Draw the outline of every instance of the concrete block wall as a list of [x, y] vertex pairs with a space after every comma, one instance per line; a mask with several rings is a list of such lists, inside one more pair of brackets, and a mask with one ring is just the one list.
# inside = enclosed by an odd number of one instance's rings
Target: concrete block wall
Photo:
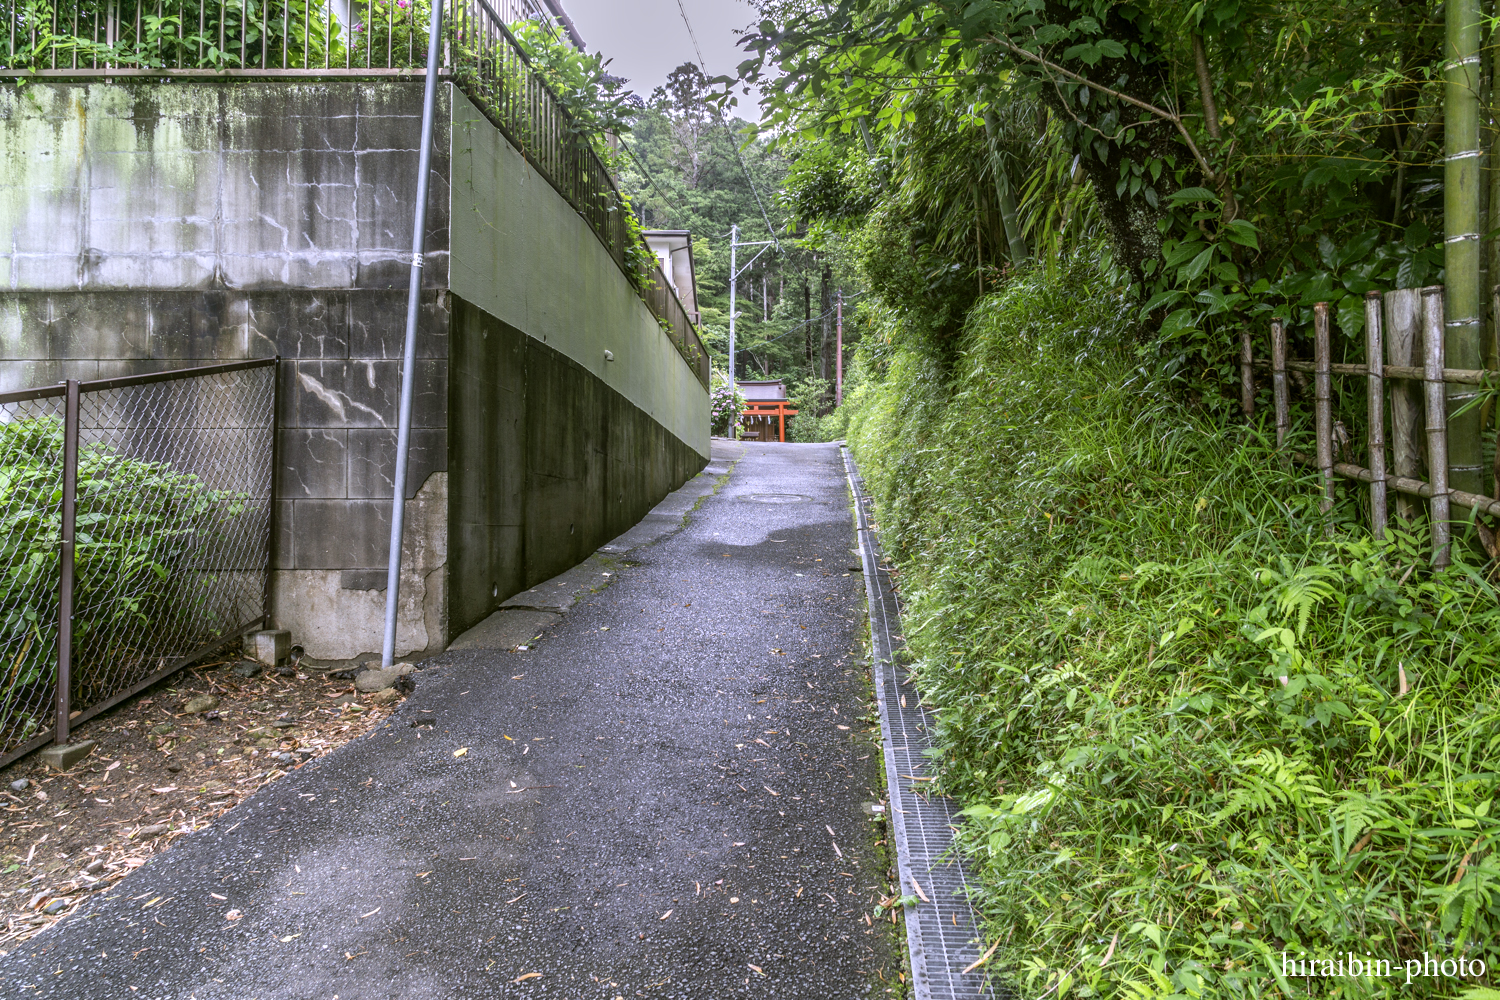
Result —
[[[48, 83], [0, 92], [0, 389], [280, 354], [281, 421], [275, 616], [315, 657], [354, 658], [379, 650], [391, 484], [421, 91], [420, 82], [343, 81]], [[631, 521], [707, 461], [707, 401], [644, 308], [577, 214], [452, 87], [443, 87], [432, 173], [398, 651], [435, 650], [477, 613], [562, 567], [577, 548], [598, 546], [618, 518], [580, 516], [574, 508], [604, 501], [598, 485], [610, 463], [625, 462]], [[517, 295], [534, 313], [509, 316], [524, 363], [503, 389], [526, 400], [528, 447], [457, 451], [456, 429], [487, 418], [489, 409], [452, 411], [453, 401], [471, 399], [450, 385], [451, 326], [461, 296], [450, 291], [450, 218], [463, 215], [465, 293], [490, 319], [465, 323], [480, 335]], [[632, 464], [594, 440], [605, 431], [593, 420], [573, 420], [570, 400], [602, 393], [614, 408], [610, 433], [652, 440], [674, 458]], [[455, 479], [469, 492], [558, 493], [502, 523], [470, 518], [471, 500], [449, 500]], [[452, 622], [454, 541], [485, 555], [483, 572], [465, 572], [464, 588], [496, 575]], [[500, 222], [520, 203], [530, 223], [471, 238], [477, 217]], [[476, 178], [470, 167], [476, 143], [512, 175]], [[559, 376], [526, 345], [551, 341], [548, 351], [569, 362]], [[557, 246], [567, 247], [567, 266], [525, 270], [522, 261], [555, 261]], [[450, 188], [453, 155], [466, 160], [462, 194]], [[608, 343], [628, 361], [606, 370], [601, 359]], [[519, 573], [493, 574], [492, 560], [518, 559]], [[544, 455], [558, 467], [525, 466], [527, 454]], [[524, 189], [507, 188], [520, 163]]]

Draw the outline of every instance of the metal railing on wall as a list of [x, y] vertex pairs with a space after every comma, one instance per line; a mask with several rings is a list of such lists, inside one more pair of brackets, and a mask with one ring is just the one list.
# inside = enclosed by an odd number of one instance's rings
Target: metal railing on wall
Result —
[[[1292, 427], [1290, 378], [1312, 376], [1315, 454], [1291, 453], [1292, 460], [1319, 470], [1323, 512], [1332, 511], [1336, 496], [1336, 477], [1368, 484], [1370, 527], [1375, 537], [1383, 539], [1388, 524], [1390, 494], [1395, 494], [1397, 514], [1404, 523], [1415, 523], [1427, 509], [1435, 567], [1450, 565], [1454, 508], [1500, 517], [1500, 499], [1449, 487], [1447, 389], [1448, 384], [1479, 386], [1500, 383], [1500, 372], [1444, 367], [1444, 288], [1434, 287], [1367, 293], [1365, 300], [1365, 363], [1333, 363], [1329, 304], [1316, 302], [1313, 313], [1313, 361], [1289, 359], [1287, 323], [1275, 319], [1271, 325], [1271, 359], [1256, 359], [1250, 331], [1242, 331], [1240, 348], [1241, 410], [1249, 417], [1254, 411], [1257, 371], [1271, 371], [1277, 447], [1284, 448]], [[1333, 376], [1354, 376], [1366, 381], [1366, 465], [1356, 464], [1351, 433], [1335, 411]], [[1387, 463], [1387, 413], [1390, 431]]]
[[658, 319], [664, 331], [705, 388], [709, 387], [710, 373], [710, 359], [695, 328], [675, 292], [658, 266], [651, 266], [641, 285], [646, 304]]
[[[72, 77], [257, 77], [351, 75], [423, 75], [431, 0], [0, 0], [0, 74], [11, 76]], [[591, 137], [579, 129], [519, 43], [511, 27], [532, 21], [552, 25], [551, 16], [532, 0], [440, 0], [445, 6], [444, 71], [588, 224], [617, 265], [638, 290], [707, 389], [707, 363], [693, 360], [703, 345], [667, 286], [632, 262], [637, 240], [626, 217], [629, 211]]]
[[96, 381], [76, 382], [0, 394], [0, 729], [0, 765], [53, 739], [66, 742], [70, 728], [269, 620], [276, 416], [276, 359], [268, 359]]

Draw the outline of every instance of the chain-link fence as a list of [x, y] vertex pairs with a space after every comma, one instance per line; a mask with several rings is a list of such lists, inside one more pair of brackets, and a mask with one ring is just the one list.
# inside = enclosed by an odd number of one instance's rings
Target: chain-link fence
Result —
[[69, 728], [268, 620], [275, 458], [276, 360], [269, 359], [0, 394], [0, 670], [0, 764], [55, 738], [66, 741]]

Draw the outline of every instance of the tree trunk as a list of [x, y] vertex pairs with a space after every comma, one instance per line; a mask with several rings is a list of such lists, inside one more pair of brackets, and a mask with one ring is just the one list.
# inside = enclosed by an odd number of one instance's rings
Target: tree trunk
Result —
[[814, 361], [813, 338], [811, 307], [811, 280], [804, 273], [804, 295], [805, 321], [803, 329], [804, 336], [805, 360], [809, 368], [813, 367]]
[[[820, 278], [820, 344], [818, 364], [818, 376], [826, 380], [831, 378], [834, 346], [833, 323], [831, 314], [833, 306], [832, 295], [833, 294], [831, 264], [824, 261]], [[823, 415], [831, 409], [831, 398], [826, 394], [819, 408], [819, 416]]]

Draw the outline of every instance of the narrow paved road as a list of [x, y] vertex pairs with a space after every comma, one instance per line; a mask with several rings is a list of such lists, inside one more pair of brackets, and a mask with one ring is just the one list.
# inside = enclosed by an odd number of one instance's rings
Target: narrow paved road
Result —
[[717, 493], [705, 499], [680, 531], [623, 556], [607, 587], [588, 595], [528, 651], [454, 650], [430, 663], [392, 725], [286, 777], [123, 881], [116, 890], [0, 961], [0, 996], [265, 1000], [320, 998], [654, 997], [705, 1000], [744, 996], [831, 1000], [861, 997], [899, 960], [888, 926], [862, 919], [883, 888], [886, 865], [865, 807], [882, 797], [879, 750], [858, 718], [867, 692], [860, 637], [865, 611], [841, 463], [835, 446], [749, 444]]

